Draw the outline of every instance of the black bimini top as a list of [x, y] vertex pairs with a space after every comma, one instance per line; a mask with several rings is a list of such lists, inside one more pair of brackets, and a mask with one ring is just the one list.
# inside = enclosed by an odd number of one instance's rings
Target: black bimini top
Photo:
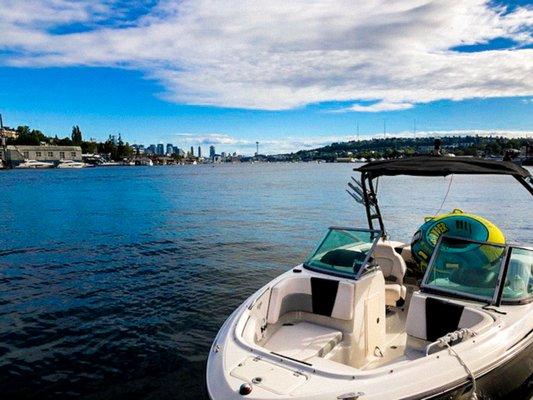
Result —
[[348, 193], [357, 201], [365, 206], [370, 229], [374, 229], [374, 221], [379, 222], [379, 229], [386, 235], [373, 180], [382, 176], [391, 176], [404, 175], [433, 177], [446, 176], [452, 174], [483, 174], [508, 175], [512, 176], [533, 195], [533, 180], [528, 170], [511, 162], [503, 161], [484, 160], [479, 158], [439, 156], [421, 156], [394, 160], [378, 161], [371, 162], [353, 170], [361, 173], [361, 181], [352, 178], [356, 184], [348, 183], [349, 188]]
[[452, 174], [486, 174], [509, 175], [524, 179], [532, 176], [529, 171], [511, 162], [503, 161], [484, 160], [479, 158], [434, 156], [421, 156], [401, 159], [371, 162], [353, 170], [367, 174], [372, 179], [381, 176], [411, 175], [416, 176], [446, 176]]

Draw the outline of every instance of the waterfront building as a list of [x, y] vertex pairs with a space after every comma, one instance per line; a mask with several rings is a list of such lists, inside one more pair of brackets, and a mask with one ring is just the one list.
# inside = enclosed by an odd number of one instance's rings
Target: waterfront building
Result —
[[161, 156], [165, 154], [165, 152], [164, 145], [161, 143], [157, 145], [156, 155], [157, 153], [157, 155], [161, 155]]
[[213, 159], [214, 159], [214, 158], [216, 154], [215, 147], [216, 146], [212, 145], [210, 147], [210, 158]]
[[15, 166], [27, 160], [34, 160], [38, 161], [59, 163], [60, 160], [65, 160], [82, 161], [82, 152], [80, 146], [66, 146], [44, 145], [37, 146], [17, 145], [9, 145], [4, 147], [0, 147], [0, 157], [4, 162], [7, 165]]
[[194, 148], [192, 145], [190, 148], [190, 156], [193, 157], [194, 157]]
[[138, 148], [138, 154], [142, 155], [145, 154], [145, 149], [144, 145], [139, 145]]
[[184, 157], [185, 155], [185, 151], [183, 149], [176, 147], [176, 154], [181, 157]]
[[11, 139], [15, 139], [19, 136], [17, 131], [13, 129], [6, 127], [2, 127], [4, 128], [0, 128], [0, 137], [2, 137]]
[[166, 146], [166, 153], [167, 155], [171, 155], [174, 154], [174, 146], [170, 143], [169, 142]]
[[198, 146], [198, 158], [201, 158], [202, 156], [201, 148], [202, 147]]

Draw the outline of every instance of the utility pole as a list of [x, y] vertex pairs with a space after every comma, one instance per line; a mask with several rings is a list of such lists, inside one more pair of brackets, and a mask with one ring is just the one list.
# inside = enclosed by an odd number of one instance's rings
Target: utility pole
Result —
[[260, 142], [256, 141], [256, 156], [260, 155], [259, 154], [259, 143]]
[[2, 115], [0, 114], [0, 143], [3, 149], [3, 156], [4, 157], [0, 158], [0, 166], [2, 166], [4, 161], [3, 158], [7, 158], [6, 152], [7, 152], [6, 146], [6, 142], [7, 138], [4, 135], [4, 128], [3, 124]]
[[1, 143], [4, 148], [4, 152], [5, 151], [6, 143], [6, 138], [4, 135], [4, 128], [3, 123], [2, 114], [0, 114], [0, 137]]

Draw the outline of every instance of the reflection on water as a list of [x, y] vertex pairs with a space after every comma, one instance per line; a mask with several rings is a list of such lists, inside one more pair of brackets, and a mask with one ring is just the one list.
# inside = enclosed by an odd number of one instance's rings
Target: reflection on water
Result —
[[[33, 171], [7, 171], [0, 173], [1, 244], [0, 249], [0, 390], [6, 398], [167, 399], [204, 397], [204, 366], [210, 343], [227, 315], [255, 290], [281, 272], [302, 261], [330, 225], [365, 226], [364, 211], [344, 191], [353, 167], [347, 164], [259, 164], [202, 166]], [[443, 211], [458, 208], [480, 214], [498, 224], [510, 241], [531, 242], [531, 208], [527, 192], [509, 177], [456, 177]], [[443, 178], [381, 178], [379, 194], [387, 227], [394, 239], [408, 241], [425, 216], [437, 212], [450, 180]]]

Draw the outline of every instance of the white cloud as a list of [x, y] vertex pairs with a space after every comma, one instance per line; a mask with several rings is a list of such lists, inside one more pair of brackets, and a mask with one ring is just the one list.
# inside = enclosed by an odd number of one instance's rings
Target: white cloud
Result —
[[413, 103], [401, 102], [392, 102], [380, 101], [376, 103], [369, 105], [364, 105], [356, 104], [348, 108], [347, 110], [363, 112], [371, 112], [392, 111], [409, 109], [413, 107]]
[[[460, 100], [477, 97], [526, 96], [533, 94], [533, 49], [522, 48], [465, 53], [450, 50], [456, 46], [481, 43], [500, 37], [512, 39], [521, 46], [532, 43], [533, 6], [519, 7], [508, 13], [504, 8], [492, 8], [486, 0], [406, 0], [399, 2], [380, 0], [356, 2], [350, 0], [294, 1], [271, 0], [253, 1], [231, 0], [163, 0], [150, 10], [131, 20], [127, 7], [142, 7], [142, 1], [126, 2], [120, 0], [82, 1], [52, 0], [0, 0], [3, 11], [0, 15], [0, 51], [5, 49], [0, 64], [20, 66], [70, 66], [77, 65], [121, 67], [141, 70], [150, 78], [160, 81], [167, 90], [163, 95], [169, 101], [220, 106], [277, 110], [293, 108], [324, 101], [354, 101], [351, 111], [372, 112], [405, 109], [415, 104], [444, 99]], [[77, 33], [61, 33], [61, 26], [79, 23], [88, 29]], [[376, 101], [371, 106], [362, 106], [359, 101]]]
[[241, 145], [250, 145], [253, 143], [251, 141], [244, 139], [238, 139], [229, 135], [225, 134], [218, 133], [196, 134], [190, 134], [186, 133], [184, 134], [177, 134], [165, 136], [163, 141], [169, 141], [180, 143], [187, 143], [190, 145], [226, 145], [230, 146]]

